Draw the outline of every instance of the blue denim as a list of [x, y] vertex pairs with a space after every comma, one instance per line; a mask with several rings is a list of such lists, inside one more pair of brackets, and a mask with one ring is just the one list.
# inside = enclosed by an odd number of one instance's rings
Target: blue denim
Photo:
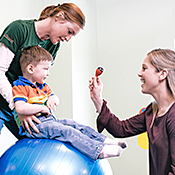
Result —
[[5, 125], [9, 130], [17, 139], [21, 139], [25, 137], [24, 136], [20, 136], [19, 133], [19, 129], [14, 119], [13, 113], [11, 113], [5, 110], [6, 109], [1, 109], [0, 107], [0, 133], [1, 135], [1, 130], [2, 130], [4, 123]]
[[39, 129], [40, 133], [37, 133], [32, 130], [32, 134], [29, 134], [26, 130], [25, 132], [27, 137], [32, 138], [44, 138], [53, 139], [61, 141], [70, 143], [72, 146], [87, 156], [95, 160], [98, 158], [99, 154], [103, 148], [104, 147], [104, 143], [103, 143], [106, 137], [106, 136], [103, 135], [97, 132], [93, 129], [91, 127], [80, 124], [70, 119], [62, 119], [64, 120], [56, 119], [53, 115], [49, 115], [51, 116], [45, 117], [43, 116], [39, 118], [41, 122], [40, 124], [36, 124], [37, 128]]

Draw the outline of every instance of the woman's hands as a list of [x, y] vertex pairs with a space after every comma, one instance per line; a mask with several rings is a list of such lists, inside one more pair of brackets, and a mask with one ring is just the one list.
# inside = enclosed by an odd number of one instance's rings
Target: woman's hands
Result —
[[34, 131], [38, 133], [39, 133], [39, 131], [35, 125], [34, 122], [38, 124], [42, 122], [35, 116], [33, 115], [28, 115], [18, 114], [18, 116], [21, 122], [23, 128], [29, 132], [31, 135], [32, 133], [30, 129], [30, 127], [33, 128]]
[[89, 81], [90, 85], [89, 83], [90, 95], [90, 96], [96, 108], [98, 113], [102, 112], [101, 111], [102, 105], [103, 105], [102, 94], [103, 85], [99, 77], [92, 77], [91, 81], [90, 79]]

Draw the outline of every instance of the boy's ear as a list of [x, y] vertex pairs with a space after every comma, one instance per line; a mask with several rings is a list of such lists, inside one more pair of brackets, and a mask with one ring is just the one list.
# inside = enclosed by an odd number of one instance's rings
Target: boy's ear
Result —
[[165, 80], [168, 74], [168, 71], [165, 69], [164, 68], [161, 72], [160, 77], [160, 81], [164, 80], [164, 78]]
[[27, 67], [27, 71], [29, 74], [33, 74], [34, 70], [34, 66], [31, 64], [30, 63]]

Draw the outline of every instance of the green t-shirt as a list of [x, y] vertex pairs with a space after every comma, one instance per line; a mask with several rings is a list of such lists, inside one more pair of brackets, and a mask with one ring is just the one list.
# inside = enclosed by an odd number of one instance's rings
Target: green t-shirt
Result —
[[24, 48], [29, 46], [38, 45], [42, 47], [48, 51], [53, 57], [55, 60], [55, 57], [60, 45], [60, 43], [59, 43], [55, 45], [51, 43], [50, 39], [43, 41], [38, 37], [36, 33], [34, 24], [34, 20], [17, 20], [8, 25], [4, 31], [3, 32], [0, 38], [0, 42], [1, 42], [9, 48], [15, 55], [15, 56], [7, 72], [6, 71], [6, 75], [11, 83], [18, 78], [19, 75], [23, 75], [22, 74], [20, 67], [19, 60], [23, 47]]
[[[60, 42], [55, 45], [50, 41], [50, 39], [43, 41], [37, 36], [35, 29], [34, 20], [16, 20], [8, 25], [5, 29], [0, 37], [0, 42], [1, 42], [12, 51], [15, 55], [11, 64], [7, 72], [6, 71], [6, 75], [8, 79], [11, 84], [19, 77], [17, 76], [21, 76], [22, 74], [19, 61], [21, 55], [22, 49], [29, 46], [38, 45], [50, 52], [53, 57], [53, 59], [55, 59], [56, 54], [60, 46]], [[7, 111], [11, 112], [10, 107], [9, 109], [8, 104], [1, 94], [0, 95], [0, 108], [1, 110], [5, 109]]]

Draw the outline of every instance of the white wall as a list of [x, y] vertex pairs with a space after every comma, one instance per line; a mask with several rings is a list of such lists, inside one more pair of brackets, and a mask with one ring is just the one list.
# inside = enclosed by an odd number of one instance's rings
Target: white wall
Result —
[[[96, 114], [95, 109], [90, 100], [88, 86], [88, 81], [94, 74], [96, 67], [100, 65], [104, 67], [105, 71], [101, 78], [104, 85], [103, 97], [108, 100], [108, 104], [113, 112], [118, 115], [123, 119], [127, 118], [135, 114], [144, 106], [150, 102], [151, 98], [140, 93], [140, 83], [137, 74], [140, 70], [143, 59], [148, 51], [156, 47], [165, 47], [174, 48], [175, 31], [174, 10], [173, 6], [175, 5], [174, 0], [157, 0], [153, 1], [149, 0], [145, 1], [133, 0], [112, 0], [108, 1], [102, 0], [73, 0], [71, 1], [59, 1], [60, 3], [65, 2], [72, 2], [78, 5], [84, 11], [86, 18], [86, 24], [85, 29], [78, 34], [71, 42], [62, 44], [57, 56], [56, 61], [51, 71], [51, 75], [48, 82], [54, 91], [60, 98], [60, 103], [55, 114], [59, 118], [72, 118], [77, 121], [91, 126], [96, 129], [95, 122]], [[57, 0], [28, 0], [4, 0], [1, 2], [0, 21], [0, 32], [2, 32], [6, 25], [16, 19], [23, 19], [38, 18], [39, 14], [44, 7], [50, 4], [58, 4]], [[148, 175], [147, 151], [140, 148], [137, 142], [137, 137], [126, 139], [130, 147], [124, 152], [120, 158], [113, 158], [109, 159], [114, 175], [120, 174], [124, 175], [126, 174], [135, 175], [139, 174]], [[12, 136], [4, 128], [0, 137], [0, 154], [13, 143], [17, 140]], [[102, 132], [107, 136], [112, 137], [106, 132]], [[8, 144], [6, 141], [8, 137]]]
[[89, 94], [89, 90], [88, 86], [89, 84], [89, 80], [91, 76], [94, 76], [95, 69], [98, 65], [97, 64], [97, 32], [96, 27], [97, 29], [96, 16], [97, 15], [96, 8], [96, 2], [93, 0], [76, 0], [72, 1], [79, 6], [82, 9], [86, 16], [86, 22], [85, 29], [82, 31], [73, 39], [72, 44], [72, 83], [73, 89], [72, 87], [73, 101], [72, 100], [73, 108], [73, 119], [79, 122], [95, 127], [95, 121], [94, 114], [95, 110], [90, 100]]

